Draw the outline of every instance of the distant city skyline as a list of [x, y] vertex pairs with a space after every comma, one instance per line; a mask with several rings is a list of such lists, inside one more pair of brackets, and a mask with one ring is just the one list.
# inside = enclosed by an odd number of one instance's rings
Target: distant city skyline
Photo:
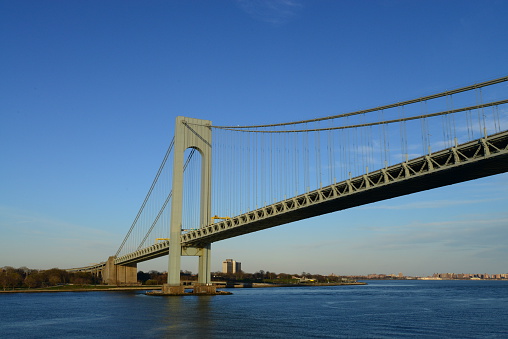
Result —
[[431, 275], [425, 276], [413, 276], [400, 274], [375, 274], [358, 275], [353, 277], [364, 277], [368, 279], [374, 279], [397, 278], [403, 278], [401, 279], [410, 278], [416, 278], [441, 279], [508, 279], [508, 273], [487, 274], [485, 273], [435, 273]]
[[[58, 2], [29, 0], [0, 2], [2, 62], [0, 66], [0, 265], [45, 269], [78, 267], [100, 262], [115, 254], [137, 213], [171, 141], [175, 117], [179, 115], [211, 120], [216, 125], [245, 125], [294, 121], [332, 115], [406, 100], [507, 75], [508, 69], [505, 63], [508, 2], [491, 0], [330, 2], [312, 1], [257, 1], [248, 7], [243, 1], [155, 1], [146, 3], [132, 0], [99, 2], [79, 0]], [[508, 173], [370, 204], [237, 237], [212, 244], [212, 271], [220, 271], [223, 258], [233, 258], [243, 263], [245, 269], [347, 275], [371, 272], [396, 272], [424, 276], [448, 271], [499, 273], [506, 268], [508, 229]], [[167, 256], [138, 264], [138, 270], [167, 270]], [[182, 260], [182, 269], [197, 272], [198, 259], [189, 257]], [[508, 121], [508, 111], [500, 111], [503, 122]]]

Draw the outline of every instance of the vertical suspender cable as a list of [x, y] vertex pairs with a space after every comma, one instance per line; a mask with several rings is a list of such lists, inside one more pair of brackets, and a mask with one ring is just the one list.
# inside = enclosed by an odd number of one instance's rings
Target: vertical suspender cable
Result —
[[[316, 132], [315, 133], [315, 140], [314, 149], [316, 161], [316, 186], [317, 188], [321, 188], [322, 184], [321, 171], [322, 166], [321, 165], [321, 153], [320, 151], [321, 147], [320, 142], [321, 144], [320, 136], [320, 132], [318, 131]], [[318, 129], [320, 124], [318, 121], [317, 125]]]
[[[328, 184], [332, 184], [333, 182], [333, 170], [332, 163], [333, 165], [332, 158], [332, 145], [331, 138], [333, 134], [331, 130], [327, 130], [327, 140], [328, 168], [329, 168], [328, 173]], [[331, 126], [332, 120], [331, 122], [330, 120], [328, 124], [330, 128]]]
[[[476, 109], [478, 124], [478, 131], [479, 135], [483, 135], [482, 131], [481, 116], [481, 112], [479, 108]], [[479, 89], [475, 89], [476, 105], [477, 103], [477, 105], [481, 103], [480, 92], [479, 94]], [[473, 139], [475, 136], [474, 130], [473, 129]]]
[[310, 132], [306, 132], [306, 155], [305, 153], [306, 159], [305, 166], [306, 177], [306, 181], [305, 192], [309, 192], [311, 188], [311, 179], [312, 181], [310, 167], [311, 169], [311, 142], [312, 144]]
[[[274, 173], [273, 168], [274, 164], [273, 157], [273, 135], [271, 132], [269, 135], [269, 188], [269, 193], [268, 204], [270, 204], [273, 202], [274, 192]], [[274, 129], [272, 126], [272, 130]]]

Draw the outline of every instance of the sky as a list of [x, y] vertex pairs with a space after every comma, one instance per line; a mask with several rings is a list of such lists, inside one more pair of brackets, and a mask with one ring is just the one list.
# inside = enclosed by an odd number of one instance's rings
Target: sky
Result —
[[[501, 0], [328, 1], [324, 0], [114, 1], [80, 0], [0, 1], [0, 266], [28, 267], [41, 269], [78, 267], [102, 261], [116, 252], [144, 199], [172, 137], [176, 115], [210, 120], [217, 125], [254, 125], [310, 119], [402, 101], [507, 75], [508, 2]], [[222, 261], [229, 257], [241, 262], [245, 272], [267, 271], [291, 273], [350, 274], [389, 273], [424, 276], [436, 272], [475, 273], [508, 273], [508, 174], [500, 175], [383, 201], [218, 242], [212, 245], [212, 271], [220, 271]], [[139, 270], [167, 270], [167, 257], [140, 263]], [[182, 268], [197, 272], [197, 258], [183, 259]]]

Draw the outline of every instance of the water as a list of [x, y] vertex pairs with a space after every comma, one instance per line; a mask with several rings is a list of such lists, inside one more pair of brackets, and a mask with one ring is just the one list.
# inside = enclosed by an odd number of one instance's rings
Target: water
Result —
[[234, 295], [227, 296], [183, 297], [165, 297], [145, 296], [142, 291], [130, 292], [83, 292], [20, 294], [0, 294], [0, 338], [47, 338], [216, 338], [398, 338], [418, 337], [425, 338], [508, 338], [508, 281], [368, 281], [368, 286], [349, 286], [233, 289]]

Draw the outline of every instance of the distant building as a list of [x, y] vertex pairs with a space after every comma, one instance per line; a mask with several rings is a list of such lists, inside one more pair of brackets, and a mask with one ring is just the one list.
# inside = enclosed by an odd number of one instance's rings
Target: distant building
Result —
[[232, 274], [241, 272], [241, 263], [236, 261], [232, 259], [226, 259], [222, 264], [222, 272], [225, 273]]

